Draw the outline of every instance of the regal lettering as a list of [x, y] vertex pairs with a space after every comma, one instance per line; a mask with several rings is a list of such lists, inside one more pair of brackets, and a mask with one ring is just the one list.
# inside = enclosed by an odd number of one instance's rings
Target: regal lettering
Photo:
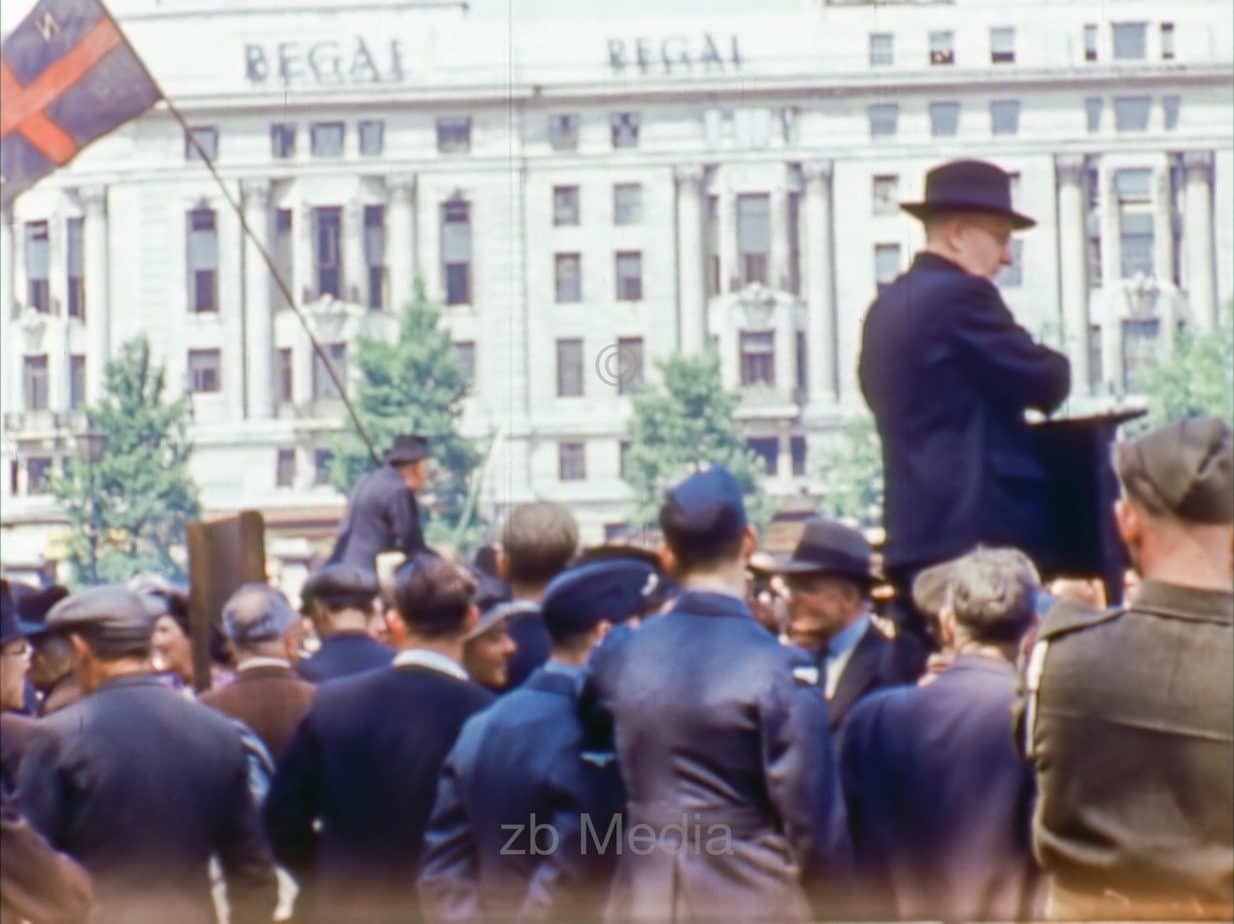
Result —
[[709, 32], [693, 39], [683, 35], [671, 35], [660, 38], [638, 37], [631, 39], [611, 38], [607, 40], [607, 54], [609, 67], [612, 72], [620, 74], [635, 68], [641, 74], [673, 74], [737, 72], [742, 64], [738, 35], [728, 36], [727, 43], [720, 41]]

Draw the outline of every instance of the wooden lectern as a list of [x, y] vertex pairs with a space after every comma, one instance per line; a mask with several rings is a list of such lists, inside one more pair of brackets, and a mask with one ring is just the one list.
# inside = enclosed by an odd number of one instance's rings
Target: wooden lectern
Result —
[[1044, 576], [1100, 576], [1105, 585], [1109, 605], [1116, 605], [1122, 601], [1123, 575], [1130, 561], [1116, 529], [1112, 506], [1120, 493], [1110, 454], [1120, 425], [1147, 413], [1140, 408], [1082, 417], [1052, 419], [1031, 425], [1040, 460], [1049, 474], [1045, 500], [1048, 512], [1048, 541], [1043, 548], [1027, 550], [1038, 564]]

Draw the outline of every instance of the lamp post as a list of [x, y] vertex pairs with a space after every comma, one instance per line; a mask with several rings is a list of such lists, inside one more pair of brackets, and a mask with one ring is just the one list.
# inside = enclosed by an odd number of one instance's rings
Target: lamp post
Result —
[[88, 419], [86, 429], [77, 435], [79, 451], [86, 464], [86, 485], [89, 501], [89, 515], [87, 525], [87, 534], [89, 553], [90, 583], [98, 584], [97, 559], [98, 521], [98, 503], [95, 473], [95, 466], [101, 461], [106, 450], [107, 435], [96, 427], [92, 419]]

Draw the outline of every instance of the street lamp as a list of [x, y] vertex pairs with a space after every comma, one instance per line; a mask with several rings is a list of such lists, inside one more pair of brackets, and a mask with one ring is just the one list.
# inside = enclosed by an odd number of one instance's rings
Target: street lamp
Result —
[[98, 584], [97, 557], [98, 529], [98, 501], [95, 474], [95, 467], [102, 459], [106, 450], [107, 434], [97, 428], [92, 419], [88, 418], [86, 429], [77, 435], [78, 449], [86, 464], [86, 488], [89, 500], [89, 515], [87, 524], [90, 570], [90, 580], [92, 584]]

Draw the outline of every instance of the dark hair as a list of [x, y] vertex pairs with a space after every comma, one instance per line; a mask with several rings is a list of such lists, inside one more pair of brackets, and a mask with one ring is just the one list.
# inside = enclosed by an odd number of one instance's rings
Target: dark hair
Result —
[[419, 553], [396, 576], [393, 594], [395, 607], [399, 616], [409, 628], [424, 637], [452, 636], [461, 632], [476, 589], [475, 581], [460, 568], [436, 556]]
[[560, 503], [541, 501], [514, 507], [502, 530], [501, 539], [509, 570], [509, 579], [513, 582], [532, 584], [545, 584], [563, 570], [576, 553], [579, 539], [577, 522], [568, 509]]
[[745, 535], [744, 531], [734, 536], [718, 540], [701, 538], [695, 534], [686, 535], [675, 533], [669, 528], [663, 528], [665, 542], [677, 563], [677, 573], [679, 577], [695, 572], [711, 570], [738, 558]]

